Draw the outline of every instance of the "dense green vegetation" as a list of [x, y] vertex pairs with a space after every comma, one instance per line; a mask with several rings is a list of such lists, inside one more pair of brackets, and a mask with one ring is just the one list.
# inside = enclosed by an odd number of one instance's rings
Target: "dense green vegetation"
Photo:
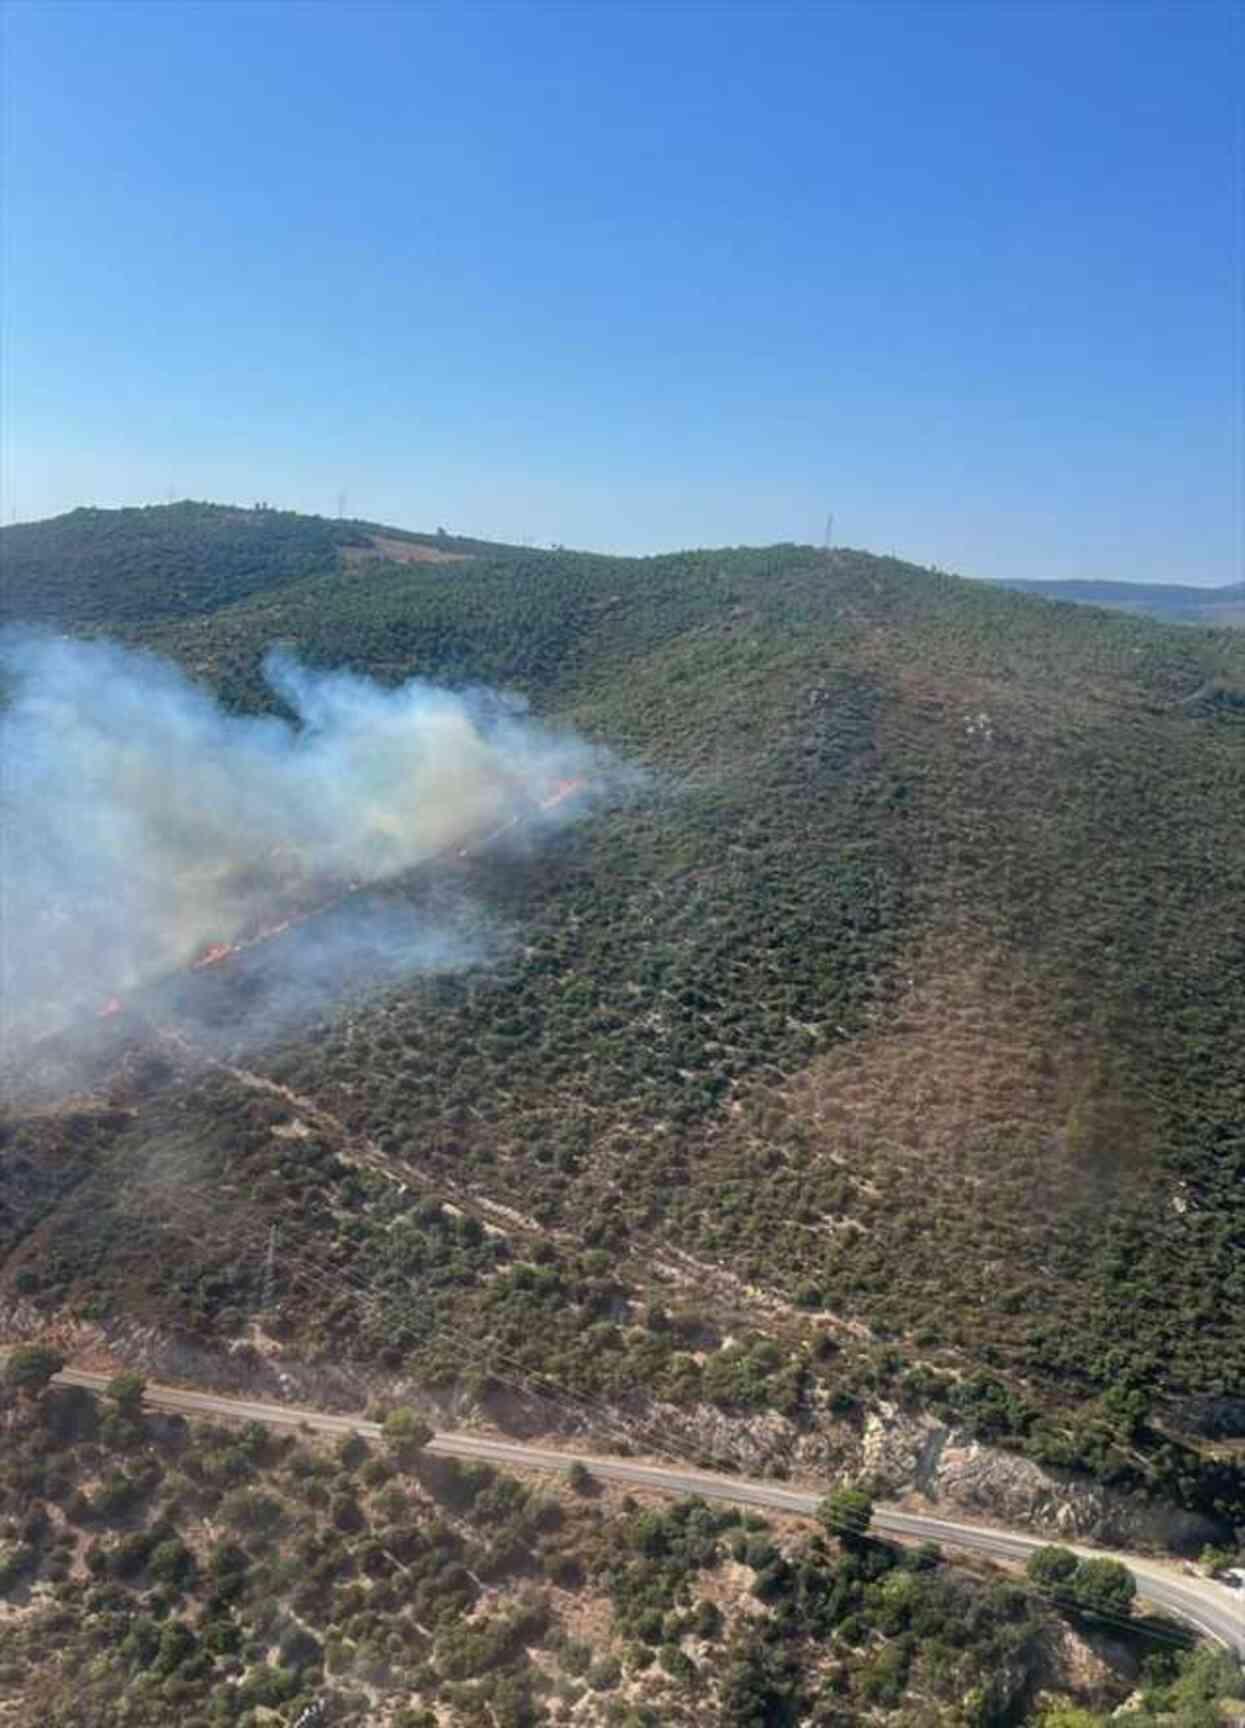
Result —
[[[392, 681], [412, 675], [505, 684], [648, 771], [533, 859], [479, 856], [458, 877], [519, 940], [487, 970], [384, 990], [244, 1064], [297, 1095], [294, 1105], [229, 1072], [136, 1071], [142, 1016], [103, 1030], [97, 1095], [60, 1120], [16, 1107], [6, 1131], [6, 1280], [50, 1314], [66, 1305], [104, 1323], [151, 1316], [218, 1347], [239, 1336], [260, 1298], [257, 1241], [283, 1219], [282, 1322], [290, 1351], [386, 1367], [441, 1385], [468, 1375], [555, 1389], [637, 1422], [653, 1397], [742, 1420], [773, 1409], [806, 1428], [858, 1413], [880, 1394], [1119, 1487], [1183, 1500], [1231, 1527], [1245, 1522], [1245, 1485], [1230, 1446], [1199, 1454], [1198, 1430], [1232, 1440], [1230, 1391], [1245, 1381], [1245, 1073], [1238, 1058], [1245, 1015], [1245, 636], [1050, 605], [865, 554], [782, 547], [632, 560], [466, 546], [467, 562], [286, 569], [277, 512], [252, 526], [273, 566], [190, 618], [157, 601], [126, 611], [102, 574], [92, 617], [179, 658], [238, 708], [269, 704], [258, 663], [273, 640]], [[309, 538], [364, 528], [317, 523]]]
[[[1135, 1712], [1129, 1711], [1128, 1720], [1139, 1728], [1155, 1723], [1167, 1724], [1169, 1728], [1222, 1728], [1222, 1723], [1239, 1719], [1243, 1692], [1240, 1671], [1227, 1655], [1206, 1648], [1180, 1656], [1152, 1659], [1146, 1665], [1147, 1681]], [[1114, 1717], [1066, 1704], [1043, 1709], [1037, 1718], [1038, 1728], [1104, 1728]]]
[[100, 1403], [78, 1389], [42, 1390], [18, 1376], [0, 1411], [0, 1708], [18, 1701], [25, 1720], [66, 1728], [109, 1722], [160, 1725], [294, 1723], [314, 1699], [326, 1723], [426, 1728], [435, 1721], [503, 1728], [572, 1721], [623, 1728], [715, 1721], [728, 1728], [886, 1720], [953, 1725], [1018, 1723], [1046, 1710], [1055, 1691], [1098, 1706], [1120, 1699], [1141, 1661], [1156, 1704], [1237, 1696], [1241, 1677], [1232, 1664], [1185, 1654], [1169, 1628], [1128, 1633], [1114, 1614], [1098, 1615], [1119, 1668], [1087, 1683], [1069, 1673], [1056, 1610], [1011, 1580], [946, 1565], [933, 1547], [904, 1552], [878, 1542], [784, 1526], [694, 1500], [652, 1507], [603, 1493], [583, 1471], [541, 1486], [411, 1450], [410, 1421], [387, 1419], [382, 1441], [349, 1435], [338, 1442], [143, 1414], [140, 1381], [120, 1375]]
[[1049, 1599], [1064, 1603], [1084, 1613], [1126, 1618], [1130, 1613], [1136, 1593], [1135, 1581], [1126, 1567], [1116, 1561], [1100, 1558], [1080, 1559], [1068, 1549], [1054, 1546], [1035, 1550], [1026, 1564], [1027, 1575]]
[[30, 624], [117, 633], [162, 618], [198, 618], [246, 597], [337, 567], [338, 547], [363, 541], [352, 526], [280, 511], [248, 511], [188, 502], [177, 506], [111, 510], [81, 509], [48, 522], [14, 525], [0, 530], [0, 555], [4, 576], [0, 591], [0, 623]]
[[139, 636], [156, 621], [198, 619], [238, 603], [348, 568], [366, 572], [378, 535], [391, 554], [471, 556], [480, 544], [444, 534], [418, 535], [363, 522], [312, 517], [259, 505], [246, 509], [187, 500], [179, 504], [114, 510], [82, 508], [52, 520], [0, 527], [0, 625], [32, 625], [103, 634]]

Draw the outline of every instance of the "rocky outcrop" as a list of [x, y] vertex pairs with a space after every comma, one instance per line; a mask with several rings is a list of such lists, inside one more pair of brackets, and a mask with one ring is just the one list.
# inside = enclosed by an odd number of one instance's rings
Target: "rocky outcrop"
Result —
[[1175, 1507], [1116, 1494], [1086, 1477], [1043, 1467], [1022, 1456], [983, 1444], [961, 1430], [881, 1401], [859, 1427], [829, 1417], [797, 1423], [770, 1411], [751, 1417], [730, 1416], [714, 1406], [656, 1406], [642, 1399], [614, 1407], [528, 1393], [481, 1375], [430, 1396], [427, 1387], [339, 1360], [310, 1362], [257, 1328], [225, 1349], [205, 1349], [195, 1340], [128, 1323], [106, 1327], [63, 1324], [54, 1336], [32, 1305], [18, 1302], [0, 1314], [0, 1326], [9, 1339], [40, 1334], [84, 1367], [130, 1366], [161, 1379], [325, 1409], [362, 1411], [373, 1399], [412, 1403], [440, 1426], [488, 1426], [522, 1438], [559, 1438], [590, 1449], [676, 1458], [696, 1467], [781, 1479], [812, 1488], [849, 1477], [869, 1479], [881, 1498], [910, 1501], [1063, 1540], [1087, 1540], [1135, 1550], [1157, 1549], [1192, 1555], [1221, 1536], [1213, 1522]]
[[1098, 1712], [1119, 1708], [1130, 1688], [1136, 1684], [1141, 1669], [1136, 1644], [1100, 1635], [1097, 1631], [1052, 1623], [1038, 1640], [1032, 1656], [1030, 1706], [1034, 1716], [1046, 1705], [1070, 1698], [1083, 1707]]
[[866, 1420], [861, 1447], [862, 1470], [873, 1475], [882, 1494], [895, 1499], [918, 1493], [928, 1502], [1066, 1540], [1091, 1540], [1137, 1548], [1155, 1547], [1193, 1554], [1217, 1536], [1213, 1522], [1180, 1509], [1116, 1494], [1085, 1477], [1045, 1467], [1019, 1455], [983, 1444], [960, 1430], [948, 1427], [927, 1416], [909, 1416], [883, 1403]]
[[927, 1415], [910, 1415], [883, 1401], [866, 1418], [862, 1429], [827, 1419], [803, 1428], [771, 1413], [752, 1419], [730, 1418], [712, 1407], [666, 1408], [637, 1428], [640, 1445], [643, 1431], [662, 1435], [660, 1450], [680, 1452], [707, 1466], [728, 1462], [744, 1474], [785, 1477], [808, 1486], [849, 1476], [870, 1480], [882, 1499], [917, 1502], [950, 1516], [962, 1514], [1066, 1541], [1096, 1541], [1125, 1548], [1166, 1550], [1193, 1555], [1218, 1535], [1211, 1521], [1175, 1507], [1120, 1495], [1081, 1475], [1048, 1468], [1012, 1452], [987, 1445]]

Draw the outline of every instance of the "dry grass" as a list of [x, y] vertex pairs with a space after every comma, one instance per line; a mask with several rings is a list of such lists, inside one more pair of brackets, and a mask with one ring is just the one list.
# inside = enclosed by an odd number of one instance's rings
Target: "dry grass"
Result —
[[347, 567], [356, 568], [361, 565], [379, 560], [407, 564], [438, 564], [466, 562], [471, 554], [449, 552], [437, 548], [382, 536], [372, 536], [369, 547], [346, 547], [342, 549], [342, 558]]
[[902, 995], [871, 1031], [814, 1059], [806, 1068], [726, 1120], [706, 1148], [707, 1169], [755, 1169], [783, 1145], [783, 1174], [809, 1205], [798, 1234], [791, 1219], [783, 1221], [787, 1246], [805, 1241], [806, 1268], [820, 1279], [826, 1308], [850, 1313], [859, 1277], [884, 1291], [885, 1323], [906, 1333], [940, 1317], [948, 1323], [947, 1343], [982, 1329], [1001, 1339], [1024, 1324], [998, 1298], [1014, 1287], [1025, 1286], [1024, 1308], [1041, 1310], [1049, 1265], [1070, 1220], [1155, 1180], [1155, 1161], [1144, 1123], [1120, 1107], [1112, 1076], [1090, 1037], [1052, 1030], [1051, 1003], [1016, 958], [952, 929], [923, 944], [900, 969]]

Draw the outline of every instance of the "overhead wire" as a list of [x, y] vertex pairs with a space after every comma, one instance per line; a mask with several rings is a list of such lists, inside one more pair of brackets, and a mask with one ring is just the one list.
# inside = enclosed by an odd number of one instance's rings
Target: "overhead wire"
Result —
[[[648, 1424], [629, 1423], [599, 1399], [573, 1390], [495, 1346], [456, 1332], [453, 1349], [494, 1378], [500, 1386], [555, 1408], [560, 1406], [564, 1415], [606, 1431], [631, 1450], [640, 1435], [649, 1442], [649, 1451], [687, 1465], [696, 1477], [706, 1475], [706, 1459], [726, 1465], [709, 1492], [726, 1492], [736, 1468], [733, 1460], [717, 1458], [705, 1446], [693, 1449], [665, 1429], [659, 1441], [649, 1433]], [[378, 1294], [361, 1274], [346, 1266], [328, 1275], [312, 1258], [292, 1225], [282, 1222], [282, 1261], [294, 1264], [301, 1280], [331, 1300], [339, 1296], [343, 1282], [371, 1317], [385, 1320], [388, 1298]], [[251, 1246], [257, 1251], [268, 1242], [268, 1227], [253, 1219], [221, 1220], [219, 1196], [191, 1184], [160, 1189], [163, 1206], [180, 1215], [183, 1227], [192, 1221], [205, 1225], [209, 1216], [229, 1233], [230, 1242]], [[1114, 1629], [1187, 1649], [1191, 1635], [1157, 1624], [1153, 1619], [1120, 1615], [1088, 1605], [1071, 1593], [1030, 1586], [1033, 1594], [1054, 1608], [1096, 1621]], [[846, 1517], [835, 1518], [825, 1503], [817, 1511], [817, 1522], [835, 1536], [878, 1541], [867, 1526]], [[591, 1473], [593, 1460], [569, 1452], [565, 1463], [582, 1462]], [[789, 1515], [807, 1516], [794, 1508]]]

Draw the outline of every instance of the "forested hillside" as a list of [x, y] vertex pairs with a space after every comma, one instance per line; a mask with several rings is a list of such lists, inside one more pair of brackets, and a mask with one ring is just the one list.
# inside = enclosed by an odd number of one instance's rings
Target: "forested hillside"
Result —
[[[160, 619], [201, 617], [255, 595], [271, 592], [312, 575], [336, 572], [344, 554], [353, 562], [374, 554], [372, 526], [259, 507], [245, 509], [188, 501], [176, 505], [108, 510], [83, 508], [49, 521], [0, 528], [0, 622], [105, 633], [140, 630]], [[384, 530], [390, 553], [470, 549], [471, 543]]]
[[[231, 511], [200, 541], [184, 507], [109, 515], [17, 529], [22, 583], [7, 586], [8, 617], [52, 594], [62, 626], [111, 631], [175, 657], [237, 710], [272, 704], [258, 662], [277, 640], [319, 664], [509, 689], [643, 769], [608, 806], [526, 862], [485, 854], [462, 864], [463, 879], [516, 940], [488, 967], [385, 989], [276, 1044], [205, 1066], [162, 1035], [161, 997], [97, 1028], [96, 1076], [59, 1112], [13, 1097], [0, 1199], [6, 1289], [36, 1315], [72, 1311], [114, 1332], [150, 1323], [221, 1362], [253, 1332], [270, 1223], [282, 1227], [274, 1330], [287, 1357], [406, 1377], [501, 1419], [522, 1391], [583, 1422], [647, 1424], [654, 1405], [715, 1414], [719, 1457], [772, 1418], [789, 1434], [856, 1423], [883, 1398], [1126, 1490], [1183, 1502], [1228, 1529], [1245, 1518], [1239, 1451], [1245, 1371], [1245, 635], [1062, 607], [867, 554], [786, 546], [630, 560], [407, 537], [464, 558], [415, 564], [377, 555], [378, 528]], [[149, 546], [176, 526], [195, 576], [174, 605]], [[229, 980], [209, 980], [212, 1014], [227, 1020]]]
[[380, 1438], [323, 1439], [143, 1414], [141, 1378], [122, 1374], [99, 1403], [78, 1389], [43, 1391], [24, 1383], [5, 1387], [0, 1410], [0, 1596], [23, 1598], [21, 1612], [0, 1613], [0, 1718], [64, 1728], [119, 1722], [149, 1727], [315, 1722], [373, 1728], [527, 1728], [570, 1721], [599, 1728], [664, 1728], [710, 1720], [730, 1728], [815, 1724], [1011, 1722], [1031, 1712], [1045, 1722], [1095, 1728], [1145, 1670], [1135, 1723], [1218, 1721], [1213, 1701], [1241, 1690], [1229, 1658], [1187, 1649], [1172, 1623], [1127, 1619], [982, 1565], [953, 1565], [932, 1545], [911, 1549], [694, 1500], [642, 1504], [573, 1467], [562, 1479], [527, 1480], [421, 1451], [420, 1423], [400, 1407], [387, 1413]]

